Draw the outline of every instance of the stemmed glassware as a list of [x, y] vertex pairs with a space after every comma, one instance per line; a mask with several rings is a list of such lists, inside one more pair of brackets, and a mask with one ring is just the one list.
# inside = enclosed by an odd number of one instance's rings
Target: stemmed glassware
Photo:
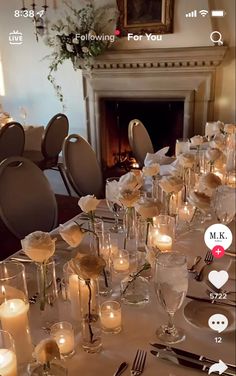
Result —
[[226, 225], [230, 223], [234, 218], [235, 214], [235, 189], [227, 186], [222, 185], [217, 188], [214, 193], [211, 201], [211, 205], [214, 211], [219, 222]]
[[120, 213], [123, 209], [123, 205], [119, 202], [118, 197], [119, 193], [118, 188], [118, 184], [119, 178], [117, 177], [112, 177], [107, 179], [106, 180], [106, 199], [107, 205], [110, 211], [113, 213], [115, 221], [114, 225], [109, 229], [109, 231], [115, 233], [119, 233], [123, 232], [123, 226], [119, 224], [119, 217]]
[[156, 332], [158, 338], [163, 342], [169, 344], [177, 343], [185, 339], [185, 335], [182, 329], [176, 328], [173, 321], [175, 313], [181, 306], [187, 293], [188, 285], [188, 277], [186, 257], [182, 254], [177, 252], [163, 252], [158, 254], [155, 265], [154, 282], [155, 292], [160, 303], [164, 309], [168, 314], [169, 320], [167, 325], [162, 325]]

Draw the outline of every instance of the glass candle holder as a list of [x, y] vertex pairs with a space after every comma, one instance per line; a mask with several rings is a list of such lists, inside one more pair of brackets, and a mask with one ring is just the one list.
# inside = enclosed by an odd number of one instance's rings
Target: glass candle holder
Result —
[[95, 218], [92, 220], [90, 219], [89, 223], [90, 237], [89, 243], [90, 245], [90, 249], [92, 253], [97, 255], [100, 253], [101, 241], [104, 235], [104, 223], [102, 219], [100, 218]]
[[178, 155], [182, 154], [183, 153], [187, 153], [189, 151], [190, 147], [190, 143], [188, 138], [180, 138], [176, 140], [175, 152], [175, 156], [178, 157]]
[[119, 302], [115, 301], [107, 301], [103, 303], [102, 304], [100, 310], [100, 315], [101, 325], [103, 332], [107, 333], [116, 334], [120, 332], [122, 328], [121, 323], [121, 306]]
[[69, 263], [68, 262], [64, 265], [63, 269], [63, 273], [65, 282], [66, 294], [67, 299], [70, 303], [71, 309], [71, 316], [74, 321], [78, 321], [80, 318], [80, 312], [79, 291], [79, 279], [78, 277], [70, 267]]
[[159, 215], [159, 216], [153, 218], [153, 226], [150, 232], [151, 242], [152, 246], [156, 247], [157, 248], [161, 251], [171, 251], [175, 235], [175, 220], [173, 217], [166, 215]]
[[194, 213], [195, 213], [195, 209], [196, 209], [192, 204], [188, 202], [184, 202], [179, 208], [178, 213], [178, 221], [189, 223], [192, 221]]
[[106, 296], [112, 293], [112, 285], [111, 264], [111, 245], [110, 234], [105, 232], [100, 240], [100, 253], [101, 257], [105, 260], [106, 264], [98, 279], [99, 287], [99, 294], [103, 296]]
[[25, 269], [23, 264], [17, 262], [7, 261], [5, 262], [0, 262], [0, 317], [2, 329], [10, 333], [14, 339], [17, 358], [19, 363], [25, 363], [32, 359], [32, 345], [30, 332], [28, 318], [29, 303], [28, 302], [28, 295], [25, 276]]
[[129, 255], [128, 251], [124, 250], [118, 250], [118, 252], [113, 255], [113, 269], [115, 273], [129, 273], [130, 264], [129, 259]]
[[71, 357], [75, 352], [75, 340], [74, 331], [71, 323], [64, 321], [63, 322], [59, 322], [54, 324], [50, 329], [50, 336], [56, 341], [60, 351], [60, 354], [64, 357]]
[[96, 353], [100, 351], [102, 347], [101, 336], [101, 330], [99, 314], [99, 306], [98, 297], [99, 299], [98, 290], [98, 284], [96, 279], [85, 279], [79, 278], [79, 290], [80, 304], [82, 327], [82, 346], [84, 350], [89, 353]]
[[0, 375], [3, 376], [17, 376], [17, 361], [15, 351], [14, 341], [11, 335], [7, 332], [6, 331], [0, 330]]

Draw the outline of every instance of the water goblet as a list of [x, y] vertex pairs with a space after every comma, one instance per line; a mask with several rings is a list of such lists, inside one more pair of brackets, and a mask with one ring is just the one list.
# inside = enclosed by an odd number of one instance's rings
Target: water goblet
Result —
[[162, 325], [156, 332], [158, 338], [163, 342], [167, 344], [175, 344], [185, 339], [185, 335], [182, 329], [178, 328], [174, 325], [174, 316], [176, 312], [181, 306], [187, 293], [188, 285], [188, 277], [186, 257], [182, 254], [177, 252], [164, 252], [158, 254], [155, 265], [154, 282], [155, 291], [158, 299], [163, 308], [168, 314], [169, 320], [167, 325]]

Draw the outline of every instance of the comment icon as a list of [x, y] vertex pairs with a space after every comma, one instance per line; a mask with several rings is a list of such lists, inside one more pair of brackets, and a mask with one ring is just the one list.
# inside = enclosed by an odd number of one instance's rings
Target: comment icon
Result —
[[208, 321], [208, 324], [211, 329], [218, 332], [219, 333], [223, 332], [228, 326], [228, 320], [226, 316], [222, 314], [215, 314], [211, 316]]

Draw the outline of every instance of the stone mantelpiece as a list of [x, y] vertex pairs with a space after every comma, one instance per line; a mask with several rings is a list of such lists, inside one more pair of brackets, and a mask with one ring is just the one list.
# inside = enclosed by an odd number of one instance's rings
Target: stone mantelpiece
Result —
[[88, 135], [89, 140], [96, 152], [99, 159], [101, 155], [100, 112], [100, 100], [105, 98], [128, 99], [180, 99], [184, 100], [184, 136], [190, 136], [198, 133], [202, 133], [207, 120], [212, 120], [215, 91], [214, 88], [216, 67], [220, 64], [224, 57], [227, 47], [200, 47], [196, 48], [182, 48], [139, 50], [109, 51], [97, 58], [93, 65], [93, 69], [90, 71], [83, 70], [83, 82], [84, 98], [86, 106], [86, 115]]

